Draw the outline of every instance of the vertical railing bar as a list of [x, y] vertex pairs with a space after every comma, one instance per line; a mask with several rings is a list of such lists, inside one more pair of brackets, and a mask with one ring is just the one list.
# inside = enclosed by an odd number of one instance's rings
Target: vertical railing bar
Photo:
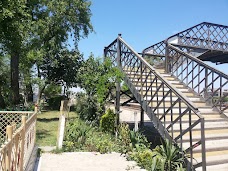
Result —
[[198, 92], [200, 92], [200, 76], [201, 72], [200, 69], [200, 65], [198, 65], [198, 71], [199, 69], [198, 76], [198, 84], [199, 82], [198, 88]]
[[201, 118], [201, 141], [202, 155], [202, 170], [205, 171], [206, 171], [206, 154], [205, 139], [205, 128], [204, 124], [205, 124], [204, 118]]
[[222, 101], [221, 101], [222, 99], [222, 92], [223, 94], [222, 89], [222, 77], [220, 75], [220, 98], [221, 100], [218, 101], [220, 101], [219, 108], [221, 112], [222, 110]]
[[[173, 107], [171, 110], [171, 123], [173, 123]], [[173, 124], [171, 127], [172, 139], [174, 137]], [[171, 105], [173, 103], [172, 98], [173, 100], [172, 96], [172, 92], [170, 92], [170, 97]]]
[[212, 78], [211, 82], [212, 88], [212, 94], [214, 91], [214, 72], [212, 72]]
[[187, 72], [186, 77], [187, 75], [186, 84], [187, 82], [186, 86], [188, 84], [188, 80], [189, 72], [189, 59], [187, 57]]
[[[192, 137], [192, 129], [190, 129], [190, 143], [191, 151], [190, 149], [191, 163], [191, 167], [193, 164], [193, 148], [192, 147], [193, 143], [191, 142], [193, 142]], [[192, 122], [191, 123], [192, 119], [191, 114], [191, 110], [189, 110], [189, 128], [191, 126]]]
[[192, 86], [193, 88], [193, 83], [194, 71], [194, 62], [192, 62], [192, 78], [191, 83], [192, 81]]
[[[181, 138], [180, 136], [181, 149], [183, 152], [183, 141], [182, 128], [182, 117], [180, 117], [180, 123], [179, 121], [180, 125], [180, 132]], [[182, 102], [180, 99], [179, 104], [179, 115], [182, 113], [181, 108], [181, 102]]]
[[183, 54], [181, 57], [182, 61], [181, 70], [181, 81], [183, 81], [183, 74], [184, 70], [183, 72], [184, 59]]

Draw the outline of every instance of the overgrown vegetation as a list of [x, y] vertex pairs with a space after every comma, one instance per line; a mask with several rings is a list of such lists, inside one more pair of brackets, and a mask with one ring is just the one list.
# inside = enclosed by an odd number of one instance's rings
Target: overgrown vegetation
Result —
[[[182, 156], [178, 148], [171, 143], [167, 141], [162, 145], [158, 146], [154, 149], [150, 150], [150, 144], [142, 133], [138, 131], [130, 130], [128, 124], [124, 123], [120, 124], [118, 128], [118, 135], [116, 138], [112, 132], [112, 128], [108, 133], [109, 127], [107, 130], [103, 130], [96, 126], [93, 126], [91, 122], [85, 122], [79, 118], [74, 119], [67, 126], [65, 137], [64, 146], [64, 151], [87, 151], [104, 153], [115, 152], [119, 152], [122, 154], [126, 155], [129, 160], [135, 160], [138, 164], [141, 167], [151, 171], [162, 171], [166, 170], [168, 171], [175, 170], [184, 171], [184, 161]], [[108, 112], [111, 113], [110, 109]]]
[[99, 128], [95, 126], [95, 127], [91, 125], [92, 124], [88, 122], [86, 123], [79, 118], [76, 119], [71, 121], [67, 126], [67, 128], [64, 143], [64, 151], [94, 151], [102, 153], [106, 153], [114, 151], [119, 151], [119, 147], [118, 143], [115, 138], [112, 134], [102, 132]]
[[116, 119], [114, 111], [110, 109], [108, 109], [105, 114], [101, 117], [100, 122], [100, 128], [101, 128], [103, 132], [107, 132], [114, 133], [115, 131], [115, 121]]

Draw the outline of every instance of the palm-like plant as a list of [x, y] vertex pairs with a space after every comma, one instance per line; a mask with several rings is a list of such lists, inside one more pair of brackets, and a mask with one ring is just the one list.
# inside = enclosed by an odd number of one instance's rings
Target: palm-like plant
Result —
[[171, 141], [166, 140], [166, 141], [161, 144], [163, 145], [158, 146], [153, 150], [154, 154], [152, 157], [153, 162], [152, 163], [152, 171], [160, 171], [158, 170], [167, 171], [171, 171], [178, 170], [178, 168], [183, 168], [182, 165], [184, 163], [184, 159], [181, 152], [179, 151], [178, 147], [174, 146]]

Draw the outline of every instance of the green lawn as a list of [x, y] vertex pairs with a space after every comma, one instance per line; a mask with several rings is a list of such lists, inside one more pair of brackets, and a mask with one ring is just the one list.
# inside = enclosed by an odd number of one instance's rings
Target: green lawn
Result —
[[[56, 146], [57, 136], [59, 120], [59, 116], [60, 112], [58, 111], [49, 111], [47, 112], [43, 112], [37, 115], [37, 123], [36, 138], [36, 142], [38, 146]], [[73, 118], [77, 116], [76, 115], [74, 112], [70, 112], [69, 114], [69, 118]]]

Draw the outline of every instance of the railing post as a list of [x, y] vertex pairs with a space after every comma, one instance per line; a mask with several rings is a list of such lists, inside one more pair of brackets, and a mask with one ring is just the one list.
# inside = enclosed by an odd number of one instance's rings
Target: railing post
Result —
[[169, 61], [169, 51], [168, 42], [166, 42], [165, 53], [165, 70], [168, 74], [170, 72]]
[[26, 123], [26, 116], [22, 116], [22, 122], [21, 120], [23, 128], [22, 132], [22, 136], [21, 149], [21, 154], [19, 164], [20, 162], [20, 171], [23, 171], [24, 163], [24, 151], [25, 141], [25, 137], [26, 129], [25, 131]]
[[204, 122], [204, 118], [201, 118], [201, 139], [202, 153], [202, 171], [206, 171], [206, 154], [205, 139], [205, 131]]
[[[118, 82], [116, 82], [116, 100], [115, 105], [116, 121], [116, 126], [120, 125], [119, 124], [119, 120], [120, 108], [120, 83]], [[120, 36], [121, 38], [121, 34], [119, 34], [117, 40], [117, 62], [116, 60], [117, 64], [117, 66], [120, 70], [121, 68], [121, 43], [119, 39]]]
[[[140, 126], [142, 128], [144, 126], [144, 111], [141, 105], [141, 117], [140, 117], [141, 121], [140, 121]], [[142, 105], [142, 104], [141, 104]]]
[[142, 107], [143, 105], [143, 70], [142, 61], [140, 61], [140, 75], [141, 79], [140, 77], [141, 82], [141, 86], [140, 95], [141, 95], [140, 100], [141, 109], [140, 122], [140, 127], [143, 127], [144, 125], [144, 111]]
[[38, 111], [38, 106], [39, 105], [35, 104], [34, 112], [37, 113]]
[[104, 55], [103, 53], [104, 60], [104, 62], [107, 56], [107, 47], [104, 47]]
[[6, 137], [8, 142], [10, 142], [8, 146], [7, 152], [6, 155], [6, 169], [7, 171], [11, 170], [11, 160], [12, 146], [12, 142], [11, 142], [13, 134], [13, 126], [8, 125], [6, 128]]

